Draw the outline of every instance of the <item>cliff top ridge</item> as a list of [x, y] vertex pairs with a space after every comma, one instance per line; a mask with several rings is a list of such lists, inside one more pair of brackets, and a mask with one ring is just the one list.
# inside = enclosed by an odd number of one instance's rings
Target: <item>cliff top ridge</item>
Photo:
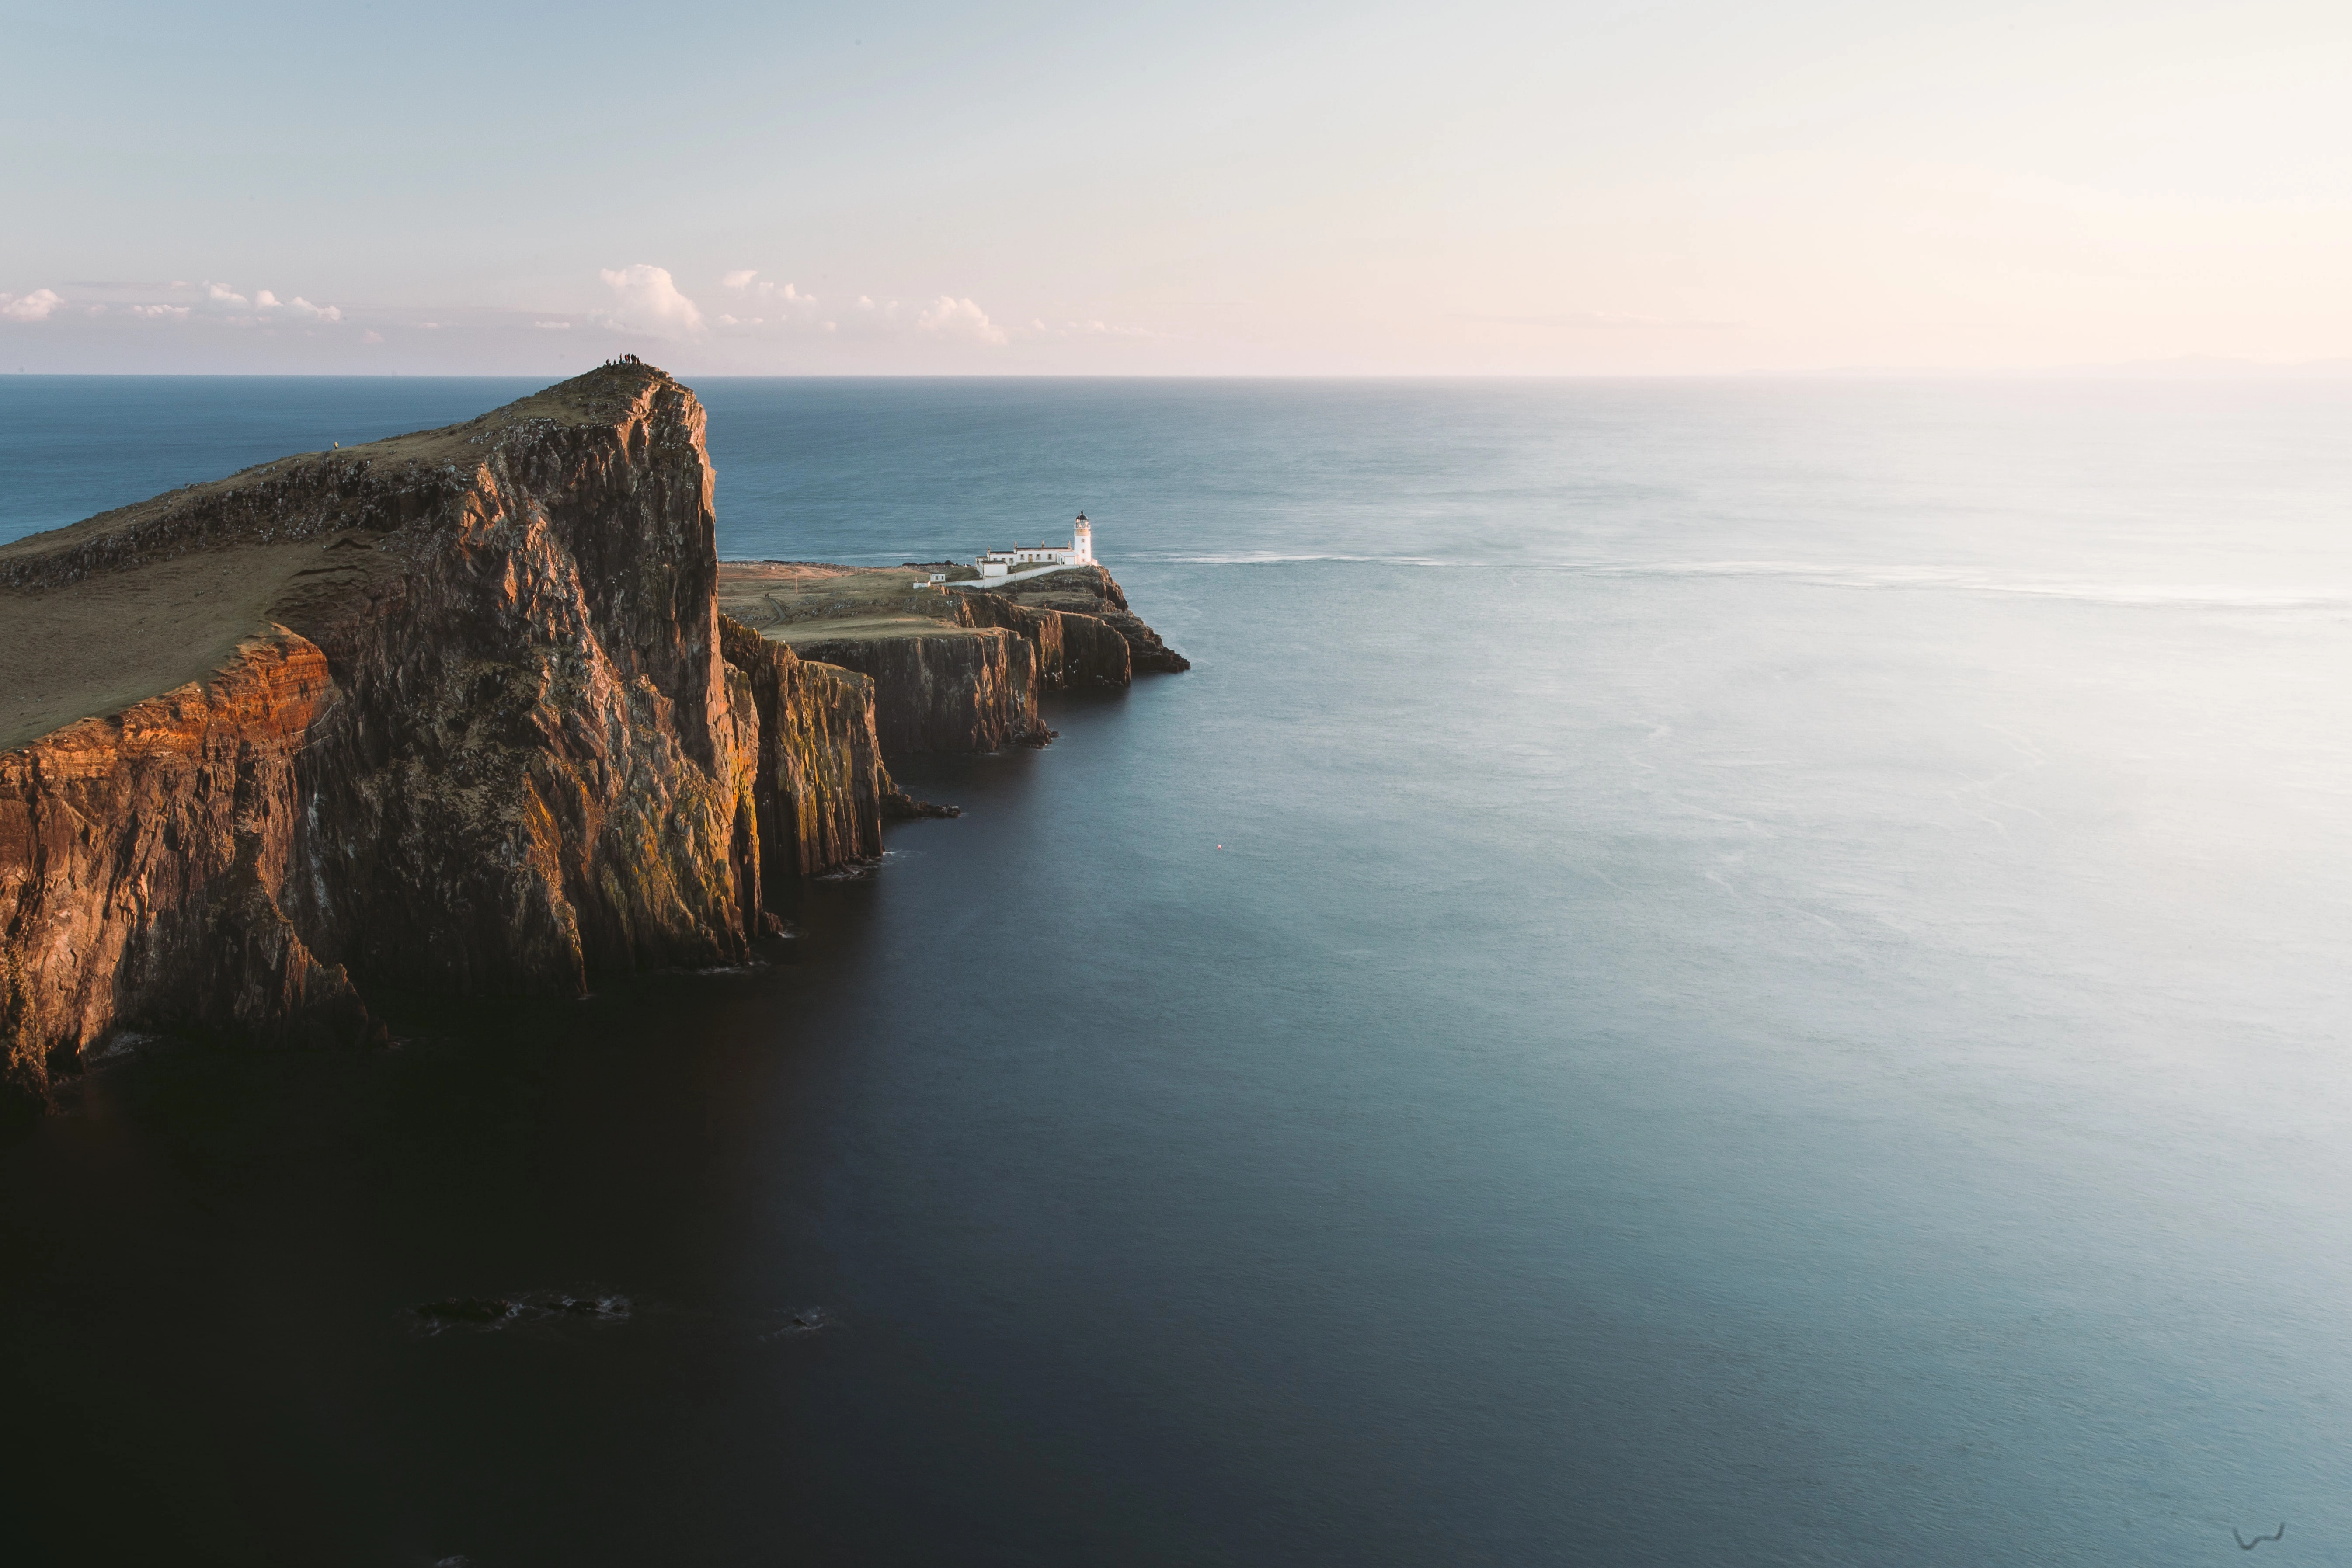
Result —
[[33, 586], [34, 563], [79, 552], [94, 542], [144, 531], [162, 520], [200, 508], [202, 503], [267, 487], [299, 468], [323, 477], [353, 476], [384, 467], [413, 468], [477, 459], [519, 434], [541, 435], [551, 429], [618, 426], [628, 419], [657, 388], [677, 385], [667, 373], [648, 365], [614, 363], [602, 366], [459, 424], [329, 450], [292, 454], [247, 468], [220, 479], [180, 487], [152, 498], [0, 545], [0, 586]]
[[[719, 609], [773, 642], [838, 642], [845, 637], [877, 639], [918, 636], [952, 636], [973, 626], [971, 616], [959, 605], [967, 588], [940, 592], [925, 587], [932, 566], [865, 568], [813, 563], [731, 560], [719, 563], [716, 590]], [[1127, 608], [1125, 597], [1106, 568], [1088, 563], [995, 592], [1024, 605], [1094, 615]], [[940, 563], [954, 580], [976, 586], [977, 575], [968, 564]]]
[[690, 395], [662, 370], [635, 363], [604, 365], [460, 424], [330, 450], [290, 455], [0, 546], [0, 751], [16, 747], [84, 717], [104, 715], [214, 673], [248, 639], [268, 636], [400, 569], [398, 561], [378, 546], [392, 529], [435, 515], [475, 484], [486, 460], [507, 448], [572, 432], [619, 431], [649, 416], [663, 392]]

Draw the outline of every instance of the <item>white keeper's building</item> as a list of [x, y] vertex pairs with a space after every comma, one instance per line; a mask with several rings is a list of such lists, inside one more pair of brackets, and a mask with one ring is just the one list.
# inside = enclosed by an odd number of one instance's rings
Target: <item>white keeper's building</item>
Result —
[[992, 551], [982, 555], [978, 562], [982, 581], [1047, 567], [1093, 564], [1091, 526], [1083, 510], [1075, 519], [1073, 541], [1069, 545], [1015, 546], [1005, 550]]

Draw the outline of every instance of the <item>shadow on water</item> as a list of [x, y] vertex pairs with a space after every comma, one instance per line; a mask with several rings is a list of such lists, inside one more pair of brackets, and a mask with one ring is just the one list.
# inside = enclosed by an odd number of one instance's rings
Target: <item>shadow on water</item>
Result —
[[[613, 979], [585, 1003], [390, 1001], [396, 1047], [362, 1055], [259, 1055], [164, 1042], [86, 1076], [60, 1115], [0, 1142], [10, 1191], [47, 1199], [7, 1207], [0, 1246], [16, 1263], [5, 1301], [11, 1436], [5, 1535], [53, 1562], [421, 1562], [503, 1536], [509, 1561], [660, 1561], [693, 1535], [660, 1521], [692, 1497], [704, 1418], [673, 1386], [798, 1376], [783, 1359], [832, 1328], [834, 1306], [796, 1288], [793, 1268], [747, 1282], [728, 1262], [769, 1163], [770, 1108], [812, 1094], [824, 1043], [791, 1026], [813, 975], [840, 965], [871, 922], [871, 888], [811, 888], [802, 900], [809, 938], [763, 944], [759, 965], [739, 973]], [[597, 1487], [641, 1500], [569, 1537], [562, 1499]], [[398, 1498], [436, 1500], [409, 1514]]]
[[[965, 891], [1005, 892], [989, 855], [1030, 842], [1019, 806], [1043, 761], [1020, 749], [997, 756], [910, 763], [908, 780], [969, 806], [966, 822], [898, 824], [875, 877], [799, 883], [778, 904], [800, 936], [761, 943], [751, 963], [718, 971], [604, 977], [583, 1002], [381, 996], [395, 1043], [369, 1053], [257, 1053], [155, 1037], [86, 1073], [48, 1121], [0, 1133], [0, 1181], [47, 1199], [0, 1209], [0, 1253], [16, 1261], [0, 1310], [9, 1408], [0, 1532], [13, 1562], [433, 1563], [456, 1551], [476, 1563], [765, 1562], [778, 1542], [851, 1562], [898, 1546], [919, 1556], [941, 1521], [908, 1509], [902, 1462], [923, 1467], [919, 1493], [953, 1518], [1006, 1483], [968, 1462], [987, 1435], [920, 1409], [959, 1375], [890, 1277], [919, 1258], [860, 1258], [857, 1237], [891, 1221], [866, 1211], [857, 1168], [922, 1128], [889, 1106], [888, 1025], [869, 1005], [904, 991], [945, 1029], [988, 1000], [935, 989], [954, 963], [924, 931], [1006, 913], [903, 885], [914, 866], [946, 854], [971, 867]], [[1118, 713], [1117, 697], [1076, 700], [1060, 721], [1080, 730]], [[919, 1183], [985, 1179], [968, 1170], [928, 1169]]]

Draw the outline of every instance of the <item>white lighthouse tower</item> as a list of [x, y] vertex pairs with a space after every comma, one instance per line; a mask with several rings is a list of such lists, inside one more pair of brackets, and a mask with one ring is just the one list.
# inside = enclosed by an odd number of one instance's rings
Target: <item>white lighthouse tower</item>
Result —
[[1081, 510], [1075, 519], [1073, 545], [1068, 563], [1072, 565], [1087, 565], [1094, 563], [1090, 524], [1085, 513]]

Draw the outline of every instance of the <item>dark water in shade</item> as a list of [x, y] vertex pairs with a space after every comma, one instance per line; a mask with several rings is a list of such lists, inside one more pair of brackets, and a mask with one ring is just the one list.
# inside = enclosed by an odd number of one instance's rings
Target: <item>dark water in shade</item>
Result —
[[[2352, 1561], [2352, 1074], [2343, 985], [2352, 917], [2352, 386], [706, 383], [727, 552], [889, 562], [1045, 536], [1084, 505], [1108, 563], [1195, 671], [1051, 709], [1052, 749], [903, 770], [965, 818], [897, 827], [876, 876], [803, 889], [799, 940], [749, 973], [613, 980], [584, 1005], [408, 1008], [406, 1046], [370, 1056], [257, 1056], [159, 1047], [92, 1073], [67, 1115], [0, 1134], [0, 1550], [8, 1563], [2195, 1563], [2243, 1561], [2228, 1532], [2289, 1529], [2256, 1563]], [[0, 380], [0, 536], [296, 447], [466, 416], [509, 392], [482, 383], [72, 383]], [[625, 1295], [630, 1312], [421, 1332], [404, 1308], [449, 1296]], [[25, 403], [47, 397], [120, 443], [53, 458]]]

